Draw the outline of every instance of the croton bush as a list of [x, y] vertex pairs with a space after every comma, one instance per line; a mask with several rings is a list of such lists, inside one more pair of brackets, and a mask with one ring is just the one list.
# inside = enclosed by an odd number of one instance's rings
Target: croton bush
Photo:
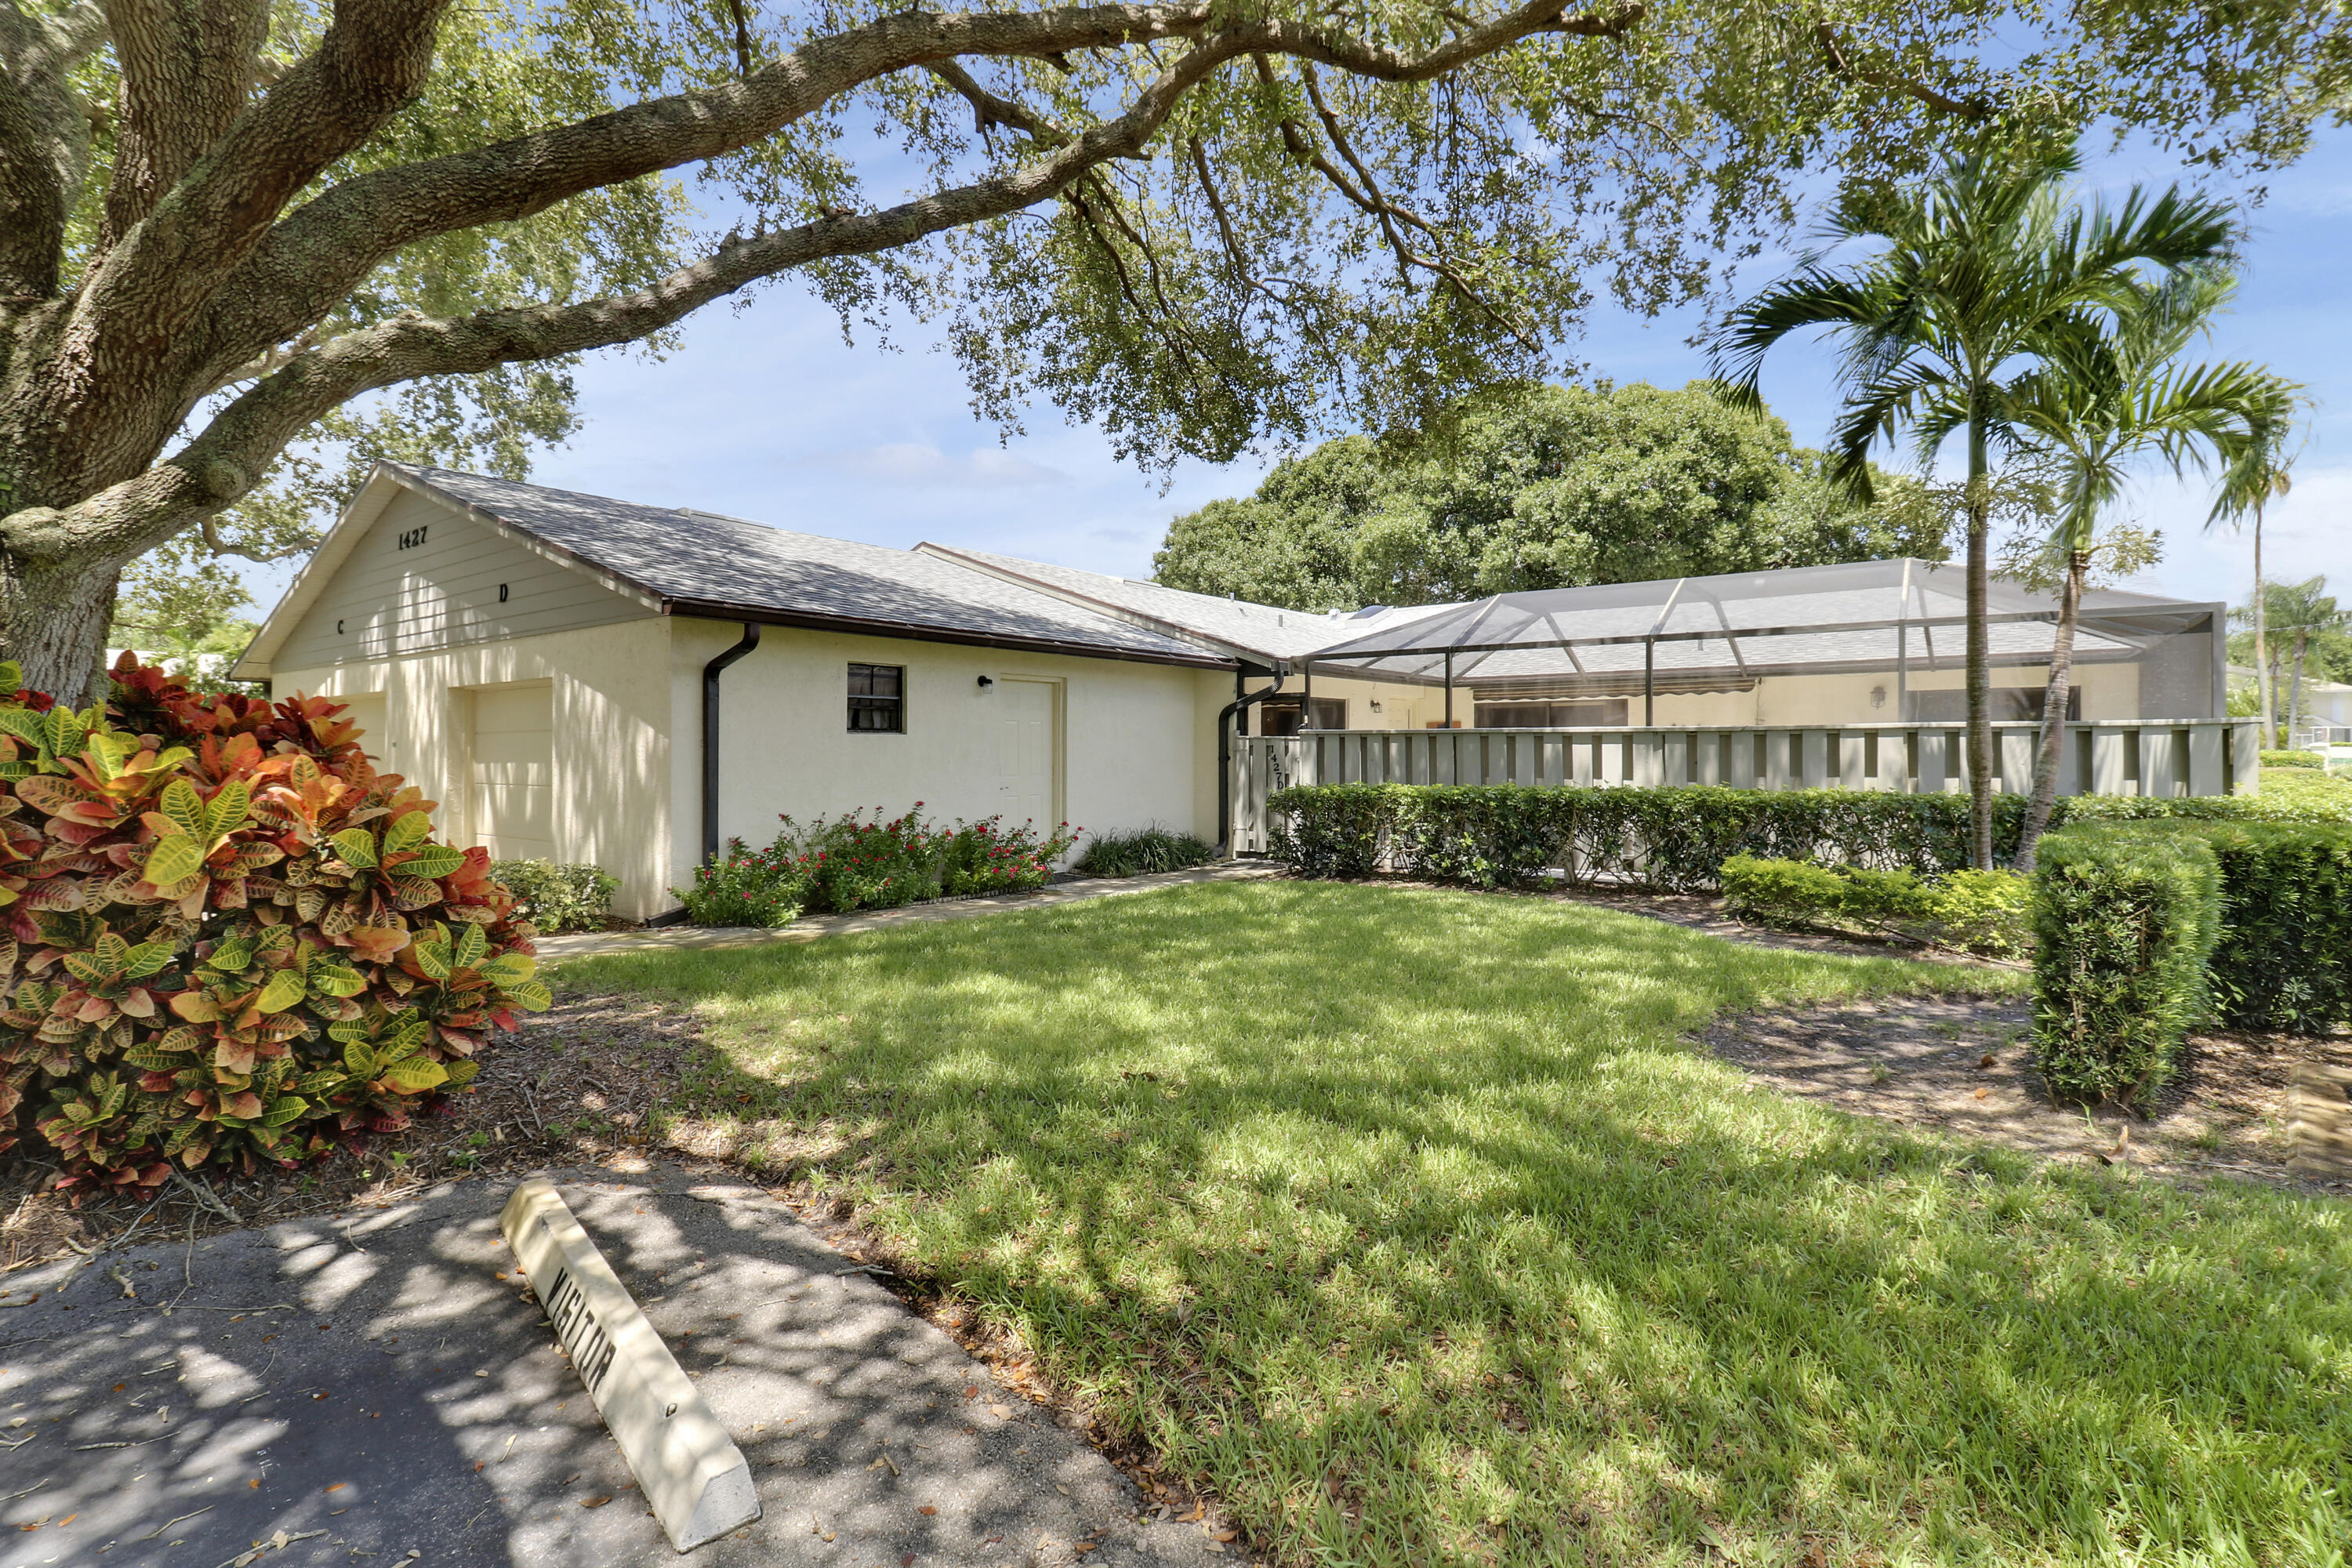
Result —
[[[0, 698], [0, 1150], [31, 1134], [56, 1151], [73, 1186], [153, 1189], [181, 1166], [292, 1164], [349, 1141], [401, 1130], [425, 1102], [471, 1079], [487, 1037], [551, 1002], [510, 895], [491, 878], [488, 853], [434, 842], [428, 801], [397, 774], [376, 773], [334, 700], [194, 692], [126, 655], [113, 668], [108, 700], [79, 713], [22, 689]], [[16, 668], [0, 663], [0, 692], [20, 686]]]

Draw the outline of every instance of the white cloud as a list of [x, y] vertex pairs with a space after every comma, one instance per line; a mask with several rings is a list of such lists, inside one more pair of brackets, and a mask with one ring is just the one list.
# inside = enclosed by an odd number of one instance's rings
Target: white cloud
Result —
[[[2149, 484], [2125, 511], [2165, 531], [2166, 556], [2149, 575], [2155, 591], [2184, 598], [2244, 600], [2251, 588], [2252, 543], [2250, 528], [2205, 527], [2211, 492], [2210, 483], [2166, 481]], [[2352, 466], [2305, 466], [2294, 474], [2292, 491], [2265, 509], [2263, 534], [2265, 575], [2274, 582], [2324, 575], [2340, 587], [2352, 588], [2352, 531], [2344, 522], [2352, 512]]]
[[1063, 471], [994, 447], [982, 447], [955, 458], [927, 443], [898, 442], [816, 455], [805, 460], [870, 482], [913, 488], [977, 487], [1002, 488], [1063, 484], [1069, 479]]

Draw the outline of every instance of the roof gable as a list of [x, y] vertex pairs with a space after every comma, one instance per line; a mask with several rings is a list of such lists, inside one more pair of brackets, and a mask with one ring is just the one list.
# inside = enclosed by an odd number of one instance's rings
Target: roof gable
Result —
[[879, 635], [1227, 668], [1232, 661], [1196, 640], [1181, 637], [933, 555], [781, 530], [719, 514], [645, 504], [447, 470], [386, 463], [338, 522], [239, 667], [260, 674], [384, 509], [403, 489], [432, 496], [655, 613], [825, 627]]
[[411, 471], [383, 463], [327, 534], [232, 669], [237, 679], [268, 679], [276, 668], [305, 668], [621, 621], [658, 613], [658, 601], [630, 585], [418, 481]]

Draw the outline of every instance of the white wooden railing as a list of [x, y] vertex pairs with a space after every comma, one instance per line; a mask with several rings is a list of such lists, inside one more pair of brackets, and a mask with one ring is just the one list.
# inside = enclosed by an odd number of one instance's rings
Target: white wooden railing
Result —
[[[1629, 728], [1586, 731], [1502, 730], [1314, 731], [1289, 737], [1243, 737], [1233, 742], [1233, 847], [1236, 853], [1260, 853], [1266, 847], [1266, 797], [1295, 784], [1370, 783], [1582, 786], [1705, 784], [1770, 789], [1835, 787], [1910, 793], [1966, 792], [1966, 725], [1953, 722], [1785, 728]], [[2257, 774], [2258, 721], [2233, 719], [2179, 721], [2086, 721], [2068, 723], [2059, 773], [2061, 794], [2174, 796], [2252, 793]], [[1996, 788], [2021, 794], [2030, 788], [2039, 723], [1995, 724]]]

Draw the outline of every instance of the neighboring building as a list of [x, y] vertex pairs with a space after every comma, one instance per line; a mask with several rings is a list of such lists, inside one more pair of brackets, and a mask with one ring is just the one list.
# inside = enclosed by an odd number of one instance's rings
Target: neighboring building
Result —
[[[658, 913], [714, 838], [766, 843], [778, 818], [923, 804], [932, 818], [1003, 816], [1102, 830], [1162, 824], [1219, 837], [1219, 712], [1284, 669], [1286, 685], [1241, 731], [1608, 728], [1641, 723], [1646, 703], [1659, 726], [1867, 725], [1893, 719], [1938, 721], [1958, 688], [1957, 634], [1940, 635], [1890, 683], [1840, 657], [1835, 670], [1683, 668], [1706, 650], [1685, 640], [1643, 660], [1614, 626], [1636, 602], [1689, 605], [1706, 589], [1628, 584], [1540, 615], [1612, 637], [1608, 651], [1529, 647], [1498, 658], [1470, 658], [1454, 682], [1418, 654], [1359, 665], [1307, 661], [1342, 645], [1423, 648], [1426, 630], [1476, 638], [1517, 599], [1312, 615], [938, 545], [896, 550], [478, 476], [383, 464], [333, 527], [237, 664], [236, 677], [348, 701], [380, 762], [439, 800], [442, 831], [502, 857], [597, 862], [621, 879], [617, 914]], [[2220, 713], [2219, 658], [2181, 638], [2210, 607], [2138, 599], [2099, 607], [2126, 620], [2145, 610], [2167, 629], [2144, 651], [2091, 637], [2082, 679], [2089, 719], [2190, 718]], [[2000, 683], [2024, 705], [2049, 634], [2018, 614], [2001, 629]], [[1907, 595], [1936, 569], [1913, 562], [1873, 567], [1871, 581], [1897, 574]], [[705, 753], [705, 698], [716, 689], [719, 721]], [[1817, 583], [1801, 573], [1757, 574], [1756, 582]]]
[[2352, 684], [2318, 680], [2306, 678], [2299, 694], [2298, 704], [2305, 724], [2340, 729], [2352, 727]]
[[[2306, 673], [2296, 693], [2291, 663], [2284, 661], [2273, 695], [2278, 708], [2273, 717], [2283, 731], [2289, 722], [2290, 696], [2295, 697], [2302, 736], [2319, 745], [2339, 747], [2352, 745], [2352, 685], [2318, 679]], [[2257, 672], [2249, 665], [2232, 664], [2228, 667], [2228, 678], [2231, 688], [2252, 690]]]

